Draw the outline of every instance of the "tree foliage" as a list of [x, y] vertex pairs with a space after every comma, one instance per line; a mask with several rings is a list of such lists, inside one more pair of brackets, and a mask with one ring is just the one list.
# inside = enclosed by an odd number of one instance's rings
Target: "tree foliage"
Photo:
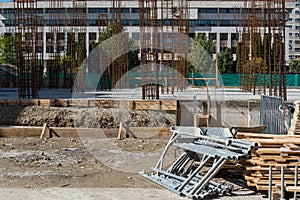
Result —
[[[123, 55], [119, 55], [121, 56], [113, 61], [121, 66], [118, 67], [123, 67], [128, 66], [129, 70], [134, 67], [139, 65], [140, 63], [138, 55], [139, 51], [134, 48], [134, 40], [127, 35], [129, 34], [124, 34], [124, 27], [120, 24], [121, 23], [117, 21], [110, 24], [107, 29], [101, 32], [100, 33], [99, 38], [99, 42], [95, 45], [96, 44], [92, 45], [95, 47], [102, 42], [104, 41], [105, 41], [105, 45], [102, 43], [103, 47], [105, 50], [108, 56], [113, 55], [117, 55], [124, 52], [119, 52], [125, 50], [129, 53]], [[113, 37], [111, 36], [116, 36], [115, 38], [111, 39]]]
[[0, 35], [0, 61], [1, 63], [5, 63], [9, 64], [16, 65], [16, 45], [16, 40], [14, 36], [12, 35], [7, 35], [4, 34]]
[[209, 39], [204, 35], [200, 34], [198, 37], [193, 40], [192, 43], [188, 57], [189, 63], [189, 72], [196, 71], [200, 72], [205, 72], [207, 73], [212, 70], [212, 57], [214, 45], [213, 41]]
[[218, 68], [220, 73], [233, 73], [234, 71], [233, 59], [233, 55], [231, 49], [230, 49], [226, 47], [224, 51], [220, 52], [218, 56]]
[[292, 73], [300, 73], [300, 61], [299, 59], [295, 59], [291, 61], [289, 65], [289, 71], [287, 72]]

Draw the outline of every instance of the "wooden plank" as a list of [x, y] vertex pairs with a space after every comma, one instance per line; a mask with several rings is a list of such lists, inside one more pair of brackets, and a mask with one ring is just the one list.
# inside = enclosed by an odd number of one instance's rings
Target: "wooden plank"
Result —
[[123, 124], [124, 123], [120, 122], [119, 131], [118, 130], [118, 135], [117, 139], [121, 140], [123, 136], [122, 132]]
[[285, 143], [287, 144], [283, 144], [283, 146], [290, 150], [299, 150], [300, 148], [299, 146], [295, 145], [295, 143]]
[[114, 107], [122, 109], [126, 109], [130, 110], [133, 109], [133, 101], [129, 100], [113, 100], [113, 107]]
[[19, 100], [15, 99], [9, 99], [7, 100], [6, 101], [6, 105], [9, 106], [13, 106], [20, 105], [19, 102]]
[[19, 102], [21, 106], [34, 106], [39, 104], [38, 100], [36, 99], [21, 99], [23, 100], [19, 100], [21, 101]]
[[50, 99], [50, 106], [57, 107], [66, 107], [67, 105], [67, 99]]
[[[257, 183], [259, 185], [267, 185], [269, 184], [269, 180], [258, 180]], [[294, 185], [292, 184], [294, 184], [294, 180], [288, 180], [288, 179], [283, 182], [286, 184]], [[274, 184], [280, 184], [281, 182], [281, 180], [279, 179], [273, 179], [272, 182]], [[300, 179], [298, 182], [299, 185], [300, 181]]]
[[112, 104], [112, 100], [105, 100], [95, 99], [93, 100], [89, 100], [89, 103], [90, 107], [97, 107], [108, 108], [112, 108], [113, 102]]
[[26, 127], [13, 126], [9, 127], [0, 127], [0, 137], [7, 137], [16, 138], [33, 137], [39, 137], [42, 130], [42, 127]]
[[51, 104], [50, 99], [39, 99], [38, 101], [38, 105], [41, 106], [50, 107]]
[[300, 145], [300, 137], [294, 136], [296, 137], [288, 136], [284, 137], [286, 138], [281, 138], [265, 139], [258, 139], [250, 138], [252, 139], [247, 139], [247, 141], [254, 142], [258, 142], [262, 146], [270, 144], [271, 145], [277, 145], [290, 144], [294, 144], [296, 148], [300, 148], [295, 145], [298, 144]]
[[253, 151], [259, 154], [279, 154], [280, 156], [281, 150], [280, 152], [280, 148], [259, 148], [256, 150]]
[[286, 189], [286, 191], [291, 192], [300, 192], [300, 186], [287, 186]]
[[[89, 138], [87, 137], [94, 138], [117, 138], [119, 129], [116, 128], [112, 129], [90, 128], [76, 128], [54, 127], [50, 127], [58, 136], [62, 137], [73, 138], [84, 137]], [[36, 138], [40, 137], [43, 127], [18, 126], [12, 126], [8, 127], [0, 127], [0, 137], [22, 138], [23, 137], [36, 137]], [[169, 139], [171, 134], [169, 127], [132, 127], [128, 129], [135, 135], [139, 138], [154, 138]]]
[[177, 109], [177, 101], [175, 100], [165, 100], [161, 101], [161, 109], [167, 111], [176, 111]]
[[161, 110], [161, 105], [159, 100], [135, 100], [134, 103], [135, 106], [134, 106], [136, 110]]
[[67, 106], [76, 107], [89, 107], [89, 100], [87, 99], [68, 99], [67, 102]]

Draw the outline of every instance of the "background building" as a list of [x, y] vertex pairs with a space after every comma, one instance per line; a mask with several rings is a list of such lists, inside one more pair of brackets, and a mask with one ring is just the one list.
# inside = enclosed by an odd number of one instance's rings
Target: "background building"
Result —
[[[60, 59], [69, 57], [79, 63], [88, 56], [91, 45], [99, 41], [99, 37], [102, 31], [106, 30], [111, 21], [119, 21], [129, 36], [138, 43], [145, 40], [144, 33], [154, 27], [159, 27], [167, 32], [181, 31], [191, 37], [196, 37], [200, 34], [204, 34], [215, 43], [214, 58], [216, 53], [222, 51], [227, 47], [231, 49], [235, 59], [238, 42], [242, 37], [242, 27], [253, 26], [248, 24], [248, 16], [255, 11], [257, 16], [263, 16], [262, 10], [269, 5], [268, 1], [250, 1], [242, 0], [206, 1], [202, 0], [190, 1], [177, 0], [167, 1], [124, 1], [120, 0], [104, 1], [75, 0], [71, 1], [56, 0], [50, 1], [17, 1], [11, 2], [0, 2], [0, 13], [6, 18], [5, 26], [0, 27], [0, 32], [9, 34], [13, 33], [21, 35], [28, 43], [19, 43], [29, 50], [26, 55], [37, 64], [41, 62], [41, 69], [30, 70], [39, 74], [41, 70], [47, 77], [47, 86], [55, 88], [72, 84], [72, 79], [65, 76], [63, 83], [57, 72], [62, 66]], [[290, 45], [285, 45], [286, 60], [294, 58], [300, 54], [300, 50], [297, 46], [300, 42], [298, 38], [298, 22], [299, 4], [292, 0], [287, 0], [283, 6], [286, 17], [291, 12], [289, 24], [284, 31], [286, 35], [285, 39]], [[40, 85], [39, 80], [29, 80], [27, 75], [21, 79], [22, 85]], [[71, 62], [72, 67], [63, 70], [72, 73], [77, 63]], [[25, 64], [22, 68], [26, 74], [32, 63]], [[158, 60], [167, 60], [160, 52], [156, 52]], [[271, 2], [274, 11], [280, 3]], [[143, 56], [148, 57], [146, 52], [141, 51], [140, 56], [143, 61]], [[18, 60], [19, 64], [23, 64], [23, 60]], [[272, 24], [268, 26], [284, 26]], [[280, 14], [272, 12], [275, 16]], [[260, 23], [261, 29], [265, 28]], [[186, 71], [186, 65], [182, 71]]]

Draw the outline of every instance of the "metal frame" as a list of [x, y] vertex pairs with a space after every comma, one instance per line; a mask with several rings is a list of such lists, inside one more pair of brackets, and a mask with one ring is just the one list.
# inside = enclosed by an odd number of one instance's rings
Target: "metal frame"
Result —
[[[141, 175], [179, 195], [197, 199], [202, 199], [211, 198], [217, 195], [224, 195], [232, 190], [231, 189], [212, 180], [214, 177], [224, 165], [227, 160], [237, 161], [245, 158], [249, 155], [251, 150], [257, 146], [257, 143], [253, 143], [225, 137], [215, 133], [216, 129], [208, 127], [204, 133], [201, 128], [191, 127], [171, 127], [172, 135], [159, 160], [155, 167], [151, 168], [154, 172], [148, 174], [142, 171]], [[171, 146], [173, 146], [184, 150], [184, 153], [168, 168], [166, 170], [163, 164], [166, 155]]]

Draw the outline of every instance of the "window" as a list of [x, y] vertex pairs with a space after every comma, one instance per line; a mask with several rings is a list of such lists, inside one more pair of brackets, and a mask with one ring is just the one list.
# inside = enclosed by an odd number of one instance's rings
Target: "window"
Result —
[[132, 33], [132, 38], [135, 40], [139, 40], [139, 33]]
[[4, 9], [4, 14], [14, 14], [15, 12], [15, 10], [13, 9]]
[[50, 41], [54, 39], [53, 33], [46, 33], [46, 40], [49, 41], [50, 39]]
[[130, 13], [130, 9], [128, 8], [122, 8], [121, 11], [121, 13]]
[[198, 13], [217, 13], [217, 8], [199, 8], [198, 11]]
[[89, 25], [92, 26], [97, 26], [98, 24], [98, 20], [92, 19], [93, 20], [89, 20]]
[[65, 9], [61, 8], [63, 9], [46, 9], [45, 12], [48, 13], [65, 13]]
[[219, 13], [238, 13], [239, 11], [239, 9], [229, 8], [220, 8], [219, 11]]
[[129, 26], [130, 25], [129, 20], [121, 20], [121, 25], [124, 26]]
[[89, 8], [88, 11], [90, 13], [108, 13], [108, 8]]
[[132, 20], [132, 26], [139, 26], [139, 20]]
[[220, 39], [223, 40], [227, 40], [228, 38], [228, 34], [226, 33], [220, 33]]
[[54, 51], [54, 50], [53, 46], [47, 46], [46, 49], [46, 53], [53, 53]]
[[43, 40], [43, 33], [37, 33], [37, 37], [36, 35], [37, 40]]
[[216, 38], [217, 34], [215, 33], [209, 33], [209, 39], [212, 40], [216, 40]]
[[89, 32], [89, 40], [96, 40], [96, 33], [95, 32], [91, 32], [90, 34]]
[[130, 9], [128, 8], [124, 8], [120, 9], [116, 8], [111, 8], [110, 11], [112, 13], [130, 13]]
[[37, 13], [43, 13], [43, 9], [35, 9], [34, 12]]
[[210, 26], [217, 26], [217, 21], [215, 20], [207, 20], [207, 25]]
[[193, 20], [189, 20], [189, 27], [194, 27], [195, 25], [195, 21]]
[[64, 46], [57, 46], [57, 52], [59, 53], [64, 52]]
[[238, 33], [231, 33], [231, 40], [237, 40], [238, 38]]
[[64, 33], [57, 33], [57, 40], [64, 40], [65, 38], [65, 37]]
[[197, 23], [198, 26], [206, 26], [207, 22], [206, 20], [198, 20]]
[[132, 8], [132, 11], [130, 12], [135, 13], [139, 13], [139, 8]]
[[41, 46], [37, 46], [37, 53], [42, 53], [43, 51], [43, 47]]

